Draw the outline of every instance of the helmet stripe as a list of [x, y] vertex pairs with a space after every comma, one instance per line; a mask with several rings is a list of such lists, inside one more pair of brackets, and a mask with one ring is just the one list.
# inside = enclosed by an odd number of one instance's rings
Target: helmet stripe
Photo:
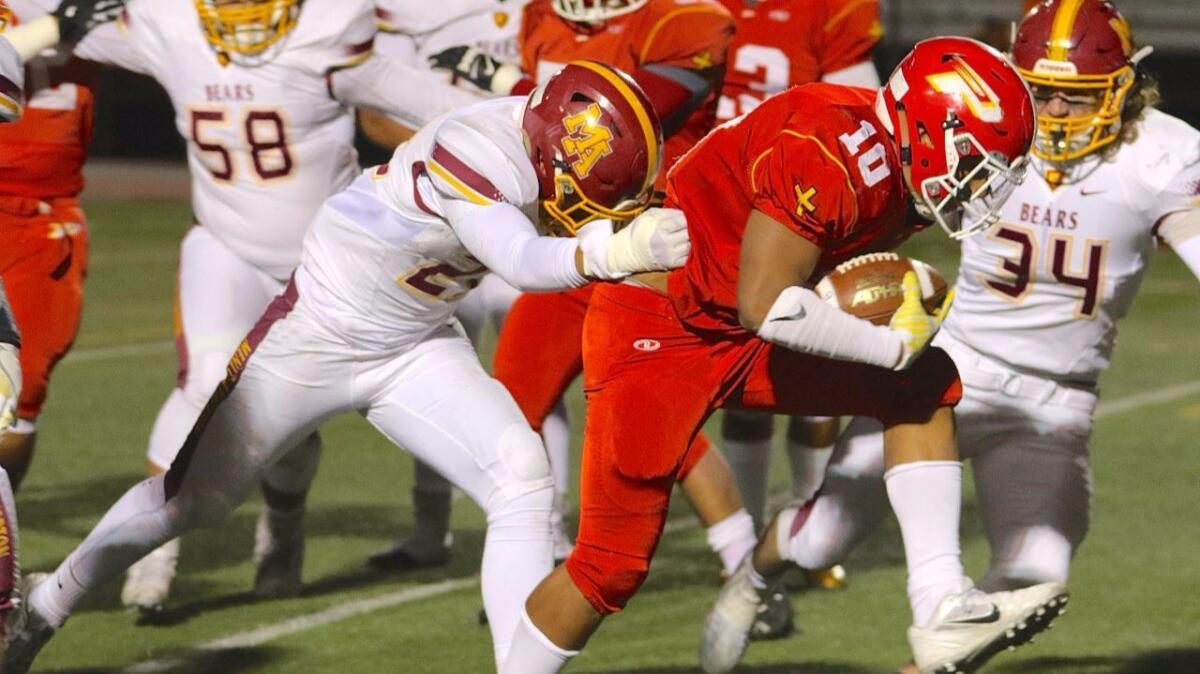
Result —
[[581, 60], [573, 62], [573, 64], [589, 69], [603, 77], [616, 88], [633, 110], [640, 124], [647, 147], [648, 166], [646, 180], [642, 189], [647, 189], [654, 184], [659, 150], [656, 133], [647, 112], [640, 99], [622, 78], [614, 73], [610, 68], [594, 61]]
[[1076, 19], [1085, 0], [1062, 0], [1055, 16], [1049, 39], [1047, 58], [1058, 61], [1068, 61], [1072, 35]]

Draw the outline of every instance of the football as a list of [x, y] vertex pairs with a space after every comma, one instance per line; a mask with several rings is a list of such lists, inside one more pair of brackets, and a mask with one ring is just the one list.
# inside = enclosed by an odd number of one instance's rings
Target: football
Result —
[[894, 253], [873, 253], [856, 257], [841, 264], [817, 284], [816, 291], [823, 300], [849, 313], [878, 325], [886, 325], [903, 300], [902, 280], [906, 272], [914, 270], [920, 283], [926, 311], [931, 312], [937, 309], [945, 298], [948, 289], [944, 278], [931, 266], [918, 260], [902, 257]]

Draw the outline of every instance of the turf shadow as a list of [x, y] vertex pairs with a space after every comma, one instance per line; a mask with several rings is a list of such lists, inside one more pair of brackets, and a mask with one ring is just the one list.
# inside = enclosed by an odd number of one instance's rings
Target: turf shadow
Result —
[[994, 668], [997, 674], [1195, 674], [1200, 671], [1200, 648], [1194, 649], [1169, 649], [1145, 652], [1132, 657], [1112, 656], [1056, 657], [1049, 656], [1018, 662], [1002, 664]]
[[[879, 672], [855, 665], [844, 663], [839, 663], [817, 662], [819, 663], [744, 665], [737, 667], [736, 672], [747, 674], [882, 674]], [[666, 667], [649, 667], [634, 669], [606, 670], [606, 674], [695, 674], [700, 671], [698, 667], [664, 666]]]
[[[269, 663], [279, 651], [268, 647], [246, 647], [212, 651], [183, 651], [156, 658], [164, 662], [164, 666], [153, 671], [175, 674], [212, 674], [216, 672], [223, 674], [235, 674], [254, 671]], [[62, 669], [38, 670], [53, 674], [112, 674], [114, 670], [97, 668], [66, 668]]]

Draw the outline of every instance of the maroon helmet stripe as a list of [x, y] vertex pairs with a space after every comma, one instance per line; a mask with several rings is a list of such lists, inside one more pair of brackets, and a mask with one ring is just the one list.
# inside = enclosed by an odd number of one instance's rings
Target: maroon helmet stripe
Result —
[[227, 368], [227, 376], [218, 386], [208, 401], [173, 462], [165, 478], [165, 498], [169, 500], [178, 492], [199, 442], [208, 424], [219, 407], [235, 388], [252, 355], [266, 336], [273, 325], [284, 318], [294, 309], [298, 296], [293, 276], [283, 292], [273, 300], [236, 350]]
[[4, 76], [0, 74], [0, 94], [19, 102], [22, 100], [22, 90], [16, 83]]
[[440, 144], [435, 144], [431, 154], [431, 159], [468, 187], [484, 197], [493, 201], [505, 201], [504, 195], [487, 179]]

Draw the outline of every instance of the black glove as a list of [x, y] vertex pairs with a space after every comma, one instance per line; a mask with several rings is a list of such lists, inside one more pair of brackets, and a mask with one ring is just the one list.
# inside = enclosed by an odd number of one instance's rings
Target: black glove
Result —
[[493, 80], [496, 74], [505, 64], [473, 47], [463, 45], [446, 49], [428, 58], [431, 68], [451, 72], [455, 80], [464, 79], [485, 92], [492, 92]]
[[60, 41], [67, 44], [75, 44], [82, 40], [89, 32], [98, 26], [119, 18], [124, 10], [125, 0], [64, 0], [53, 13], [58, 21]]

